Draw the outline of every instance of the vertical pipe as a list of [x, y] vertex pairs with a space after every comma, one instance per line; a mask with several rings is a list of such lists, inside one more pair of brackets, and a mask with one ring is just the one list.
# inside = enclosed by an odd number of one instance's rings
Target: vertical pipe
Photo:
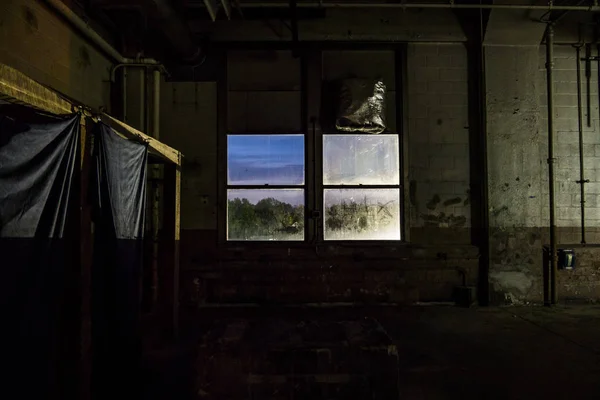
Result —
[[[554, 28], [551, 22], [549, 23], [546, 32], [546, 66], [548, 117], [548, 161], [549, 196], [550, 240], [550, 278], [551, 304], [557, 304], [557, 292], [556, 277], [557, 273], [556, 246], [555, 205], [555, 186], [554, 165], [555, 161], [554, 156], [554, 96], [553, 73], [553, 62]], [[549, 305], [547, 298], [544, 304]]]
[[152, 121], [151, 114], [152, 110], [151, 99], [151, 74], [147, 73], [150, 71], [146, 68], [144, 68], [145, 80], [145, 96], [144, 100], [145, 104], [145, 115], [144, 113], [145, 121], [145, 132], [151, 135], [152, 126], [151, 125]]
[[579, 44], [576, 48], [576, 58], [577, 80], [577, 93], [578, 115], [579, 146], [580, 178], [578, 182], [580, 185], [580, 189], [581, 221], [581, 243], [586, 244], [585, 235], [585, 185], [586, 181], [584, 175], [584, 165], [583, 142], [583, 127], [582, 104], [582, 96], [581, 85], [582, 81], [581, 76], [581, 68], [580, 51], [581, 47]]
[[139, 98], [140, 102], [139, 121], [139, 129], [143, 132], [147, 133], [147, 128], [145, 114], [147, 102], [146, 104], [146, 68], [140, 68], [140, 75]]
[[[598, 96], [599, 102], [600, 100], [600, 41], [599, 43], [600, 37], [600, 32], [597, 32], [596, 36], [596, 40], [597, 56], [596, 54], [597, 68], [598, 80], [597, 84], [599, 89]], [[599, 113], [600, 116], [600, 107], [598, 107]], [[597, 25], [596, 29], [598, 30], [599, 28]]]
[[591, 44], [586, 44], [585, 58], [586, 78], [586, 89], [587, 111], [587, 127], [591, 127]]
[[[153, 253], [152, 257], [151, 286], [151, 304], [154, 305], [157, 303], [158, 295], [158, 269], [159, 247], [159, 236], [160, 216], [159, 212], [160, 192], [159, 182], [160, 178], [160, 166], [156, 164], [152, 166], [152, 236], [153, 244], [152, 249]], [[160, 139], [160, 84], [161, 76], [159, 70], [153, 70], [153, 77], [152, 106], [152, 117], [151, 136], [156, 139]]]
[[123, 66], [122, 71], [122, 114], [123, 122], [127, 123], [128, 116], [127, 115], [127, 68]]
[[153, 115], [152, 132], [152, 136], [157, 139], [160, 139], [159, 135], [160, 129], [160, 94], [161, 74], [159, 70], [155, 69], [153, 72], [153, 110], [152, 108]]

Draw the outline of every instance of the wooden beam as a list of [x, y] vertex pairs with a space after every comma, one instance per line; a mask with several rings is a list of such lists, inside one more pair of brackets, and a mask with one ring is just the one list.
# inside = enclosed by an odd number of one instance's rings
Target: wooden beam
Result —
[[[40, 84], [19, 71], [4, 64], [0, 64], [0, 99], [14, 103], [21, 104], [46, 112], [54, 114], [72, 114], [79, 106], [66, 100], [56, 92]], [[130, 139], [141, 141], [147, 143], [151, 151], [155, 153], [162, 158], [177, 165], [181, 165], [181, 153], [161, 142], [102, 112], [101, 119], [119, 133]]]
[[159, 156], [164, 159], [176, 165], [181, 165], [181, 153], [167, 145], [155, 139], [107, 114], [102, 113], [100, 119], [119, 133], [130, 139], [141, 141], [148, 144], [149, 148]]
[[165, 165], [164, 174], [164, 195], [163, 232], [159, 246], [159, 252], [163, 255], [160, 257], [159, 274], [159, 303], [164, 312], [165, 320], [170, 326], [170, 330], [173, 337], [177, 338], [178, 334], [179, 320], [179, 286], [180, 256], [179, 252], [180, 232], [180, 202], [181, 180], [181, 170], [179, 166], [171, 164]]
[[73, 111], [73, 104], [61, 97], [54, 91], [38, 83], [19, 71], [6, 65], [0, 64], [0, 98], [13, 103], [22, 104], [35, 108], [39, 110], [55, 114], [71, 114]]

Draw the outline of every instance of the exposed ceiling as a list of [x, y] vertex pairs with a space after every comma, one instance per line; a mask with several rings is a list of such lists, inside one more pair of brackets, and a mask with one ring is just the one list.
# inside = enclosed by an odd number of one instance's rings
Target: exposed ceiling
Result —
[[[424, 40], [429, 41], [466, 41], [464, 30], [465, 23], [456, 17], [455, 12], [484, 4], [484, 7], [512, 7], [512, 9], [485, 9], [490, 18], [484, 38], [488, 44], [531, 45], [540, 44], [546, 20], [559, 20], [576, 7], [584, 9], [594, 6], [595, 0], [553, 0], [551, 9], [547, 0], [426, 0], [420, 1], [366, 0], [206, 0], [88, 0], [86, 6], [93, 11], [92, 15], [105, 15], [123, 39], [123, 52], [130, 57], [143, 53], [160, 58], [176, 59], [193, 63], [202, 57], [200, 48], [205, 37], [215, 41], [250, 40], [244, 32], [256, 33], [256, 40], [320, 40], [376, 40], [379, 34], [382, 41]], [[479, 19], [479, 12], [467, 14]], [[532, 6], [538, 9], [526, 9]]]

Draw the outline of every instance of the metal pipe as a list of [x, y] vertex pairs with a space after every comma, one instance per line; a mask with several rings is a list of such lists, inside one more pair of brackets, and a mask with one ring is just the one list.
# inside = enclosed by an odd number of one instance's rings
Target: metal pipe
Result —
[[170, 75], [167, 69], [163, 65], [156, 62], [155, 60], [147, 58], [139, 58], [134, 62], [119, 64], [114, 65], [111, 69], [110, 77], [110, 81], [114, 83], [116, 78], [116, 73], [118, 69], [123, 68], [135, 67], [142, 68], [157, 68], [161, 71], [168, 76]]
[[122, 75], [122, 114], [123, 122], [127, 123], [127, 75], [127, 71], [124, 67]]
[[[596, 5], [584, 6], [567, 6], [545, 5], [502, 4], [466, 4], [444, 3], [333, 3], [319, 2], [307, 3], [299, 2], [297, 7], [304, 8], [354, 8], [358, 9], [365, 8], [374, 8], [389, 9], [396, 8], [400, 9], [413, 8], [452, 9], [513, 9], [530, 10], [557, 11], [561, 10], [566, 11], [600, 11], [600, 6]], [[242, 2], [237, 7], [246, 8], [288, 8], [290, 3], [262, 3]]]
[[146, 70], [142, 68], [140, 71], [139, 97], [140, 101], [139, 120], [139, 127], [140, 131], [144, 132], [148, 132], [148, 126], [145, 115], [147, 106], [146, 91]]
[[[158, 296], [158, 279], [159, 239], [160, 215], [160, 189], [159, 185], [160, 175], [160, 166], [156, 164], [152, 166], [152, 234], [153, 244], [152, 248], [151, 283], [151, 297], [152, 305], [157, 304]], [[160, 93], [161, 75], [159, 70], [153, 71], [152, 116], [151, 136], [158, 140], [160, 137]]]
[[591, 44], [586, 44], [586, 56], [585, 60], [586, 62], [585, 66], [586, 70], [586, 89], [587, 111], [587, 126], [591, 128], [591, 68]]
[[[598, 89], [598, 98], [600, 102], [600, 40], [600, 35], [598, 31], [597, 30], [596, 36], [596, 40], [597, 58], [596, 56], [597, 65], [598, 83], [597, 81]], [[598, 107], [599, 113], [600, 115], [600, 107]]]
[[153, 107], [152, 111], [153, 113], [152, 136], [157, 139], [161, 138], [159, 134], [160, 130], [160, 94], [161, 76], [160, 71], [154, 69], [153, 74]]
[[550, 299], [544, 298], [545, 305], [549, 305], [548, 299], [553, 304], [557, 304], [557, 288], [556, 282], [557, 268], [555, 212], [555, 186], [554, 165], [555, 161], [554, 156], [554, 96], [553, 73], [553, 54], [554, 28], [552, 23], [549, 23], [546, 31], [546, 69], [548, 116], [548, 164], [549, 196], [550, 252]]
[[151, 124], [151, 88], [150, 90], [151, 82], [151, 75], [147, 69], [144, 69], [145, 81], [145, 100], [144, 98], [145, 105], [144, 112], [145, 122], [145, 126], [146, 132], [151, 132], [152, 127]]
[[582, 104], [582, 100], [581, 85], [582, 81], [581, 74], [581, 59], [580, 54], [581, 44], [576, 47], [576, 58], [577, 80], [577, 92], [578, 114], [579, 147], [580, 174], [580, 178], [577, 182], [580, 186], [581, 221], [581, 243], [586, 244], [585, 235], [585, 183], [590, 181], [586, 181], [584, 175], [584, 165], [583, 142], [583, 127]]
[[[59, 14], [78, 30], [100, 50], [116, 62], [120, 64], [129, 64], [138, 62], [138, 60], [124, 57], [110, 44], [95, 31], [88, 23], [84, 21], [63, 2], [60, 0], [44, 0], [53, 10]], [[144, 64], [160, 65], [158, 61], [151, 59], [144, 59]]]

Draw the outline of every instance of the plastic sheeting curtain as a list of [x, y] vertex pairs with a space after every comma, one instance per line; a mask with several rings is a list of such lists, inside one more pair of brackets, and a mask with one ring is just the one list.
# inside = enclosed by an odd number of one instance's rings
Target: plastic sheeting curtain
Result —
[[76, 115], [46, 123], [27, 123], [0, 115], [0, 265], [2, 276], [0, 280], [0, 308], [3, 321], [0, 336], [1, 361], [7, 384], [13, 387], [14, 391], [3, 385], [4, 391], [20, 398], [45, 398], [59, 392], [60, 365], [65, 363], [64, 342], [66, 336], [64, 314], [69, 275], [69, 265], [73, 265], [72, 252], [67, 238], [68, 212], [72, 198], [74, 178], [79, 151], [80, 117]]
[[140, 283], [143, 249], [147, 168], [147, 146], [121, 137], [106, 125], [100, 123], [95, 126], [95, 161], [94, 262], [92, 276], [92, 338], [94, 358], [93, 392], [96, 398], [112, 398], [117, 391], [120, 395], [134, 396], [139, 393], [138, 380], [140, 353], [141, 355], [139, 332]]

